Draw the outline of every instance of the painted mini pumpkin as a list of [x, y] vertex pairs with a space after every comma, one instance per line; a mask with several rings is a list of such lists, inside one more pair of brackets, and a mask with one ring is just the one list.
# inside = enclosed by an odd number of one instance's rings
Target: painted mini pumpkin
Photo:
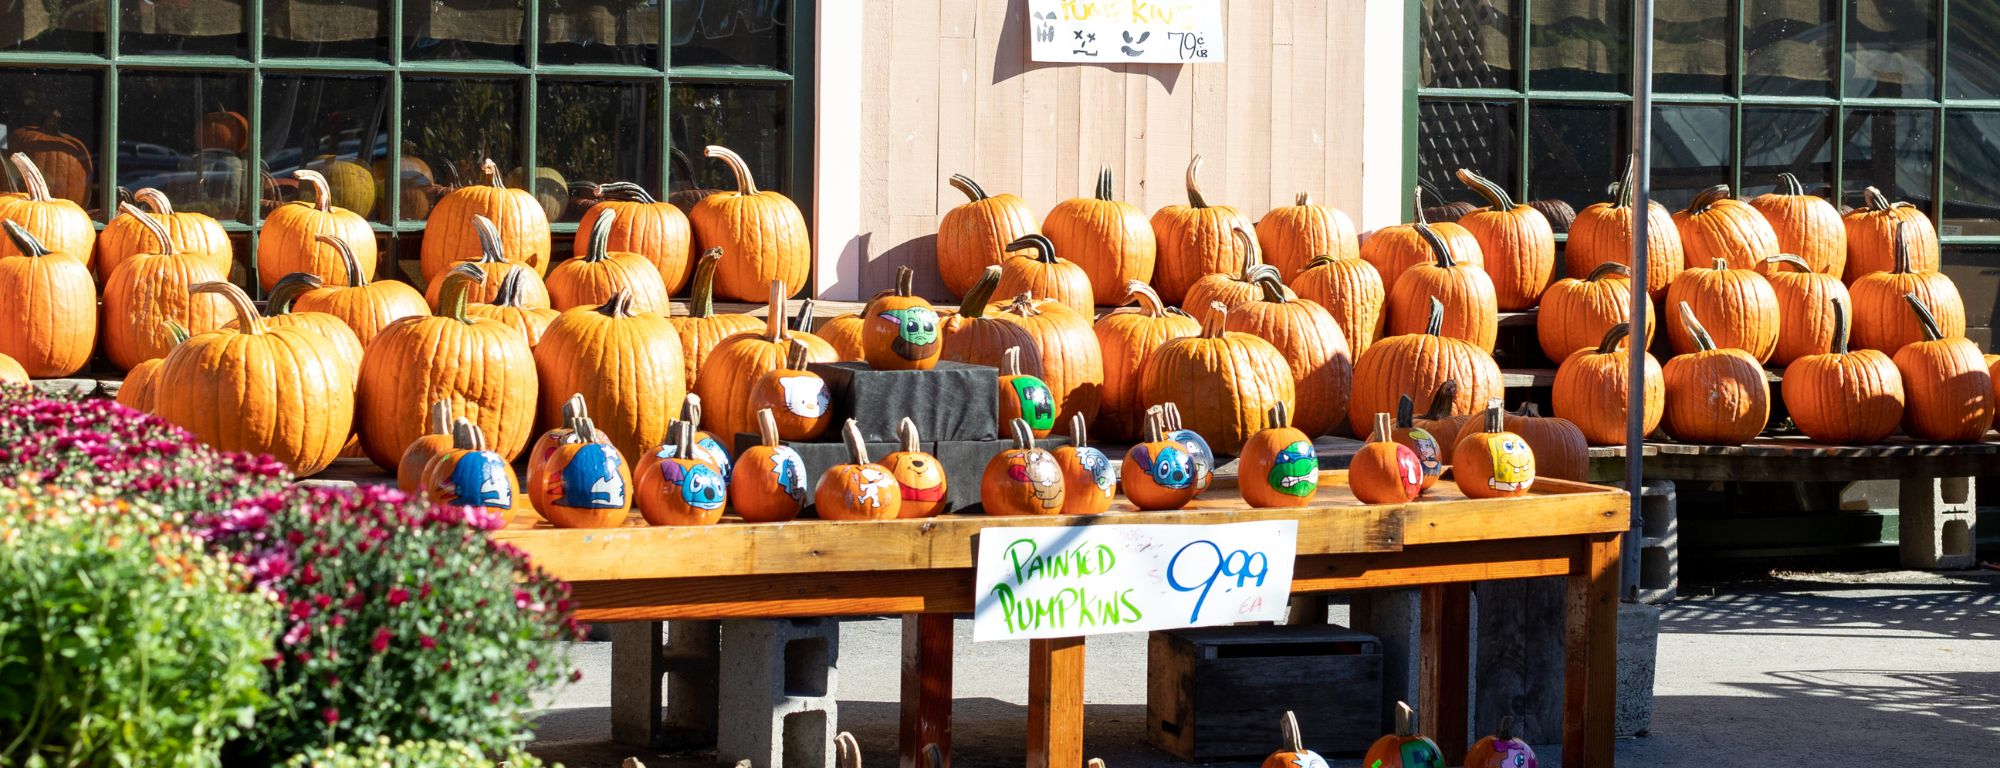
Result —
[[1395, 732], [1378, 738], [1370, 747], [1363, 758], [1362, 764], [1371, 768], [1445, 768], [1442, 751], [1436, 742], [1428, 737], [1416, 733], [1413, 721], [1414, 715], [1407, 703], [1397, 702], [1397, 726]]
[[909, 266], [898, 268], [895, 288], [877, 295], [865, 305], [861, 314], [863, 321], [862, 347], [864, 358], [870, 367], [879, 370], [928, 370], [934, 367], [942, 351], [938, 314], [929, 302], [913, 293], [914, 272]]
[[1511, 497], [1527, 495], [1536, 477], [1535, 458], [1526, 440], [1519, 435], [1505, 431], [1502, 401], [1496, 398], [1489, 401], [1483, 430], [1465, 435], [1454, 448], [1452, 463], [1455, 481], [1465, 495], [1472, 498]]
[[899, 486], [901, 502], [898, 518], [922, 518], [935, 516], [943, 510], [947, 500], [948, 480], [941, 464], [936, 457], [921, 450], [919, 432], [913, 420], [904, 417], [897, 427], [902, 449], [885, 457], [881, 463], [888, 468]]
[[1515, 737], [1512, 732], [1512, 716], [1503, 716], [1496, 733], [1479, 739], [1468, 750], [1465, 763], [1466, 768], [1539, 768], [1539, 763], [1532, 748], [1524, 741]]
[[1135, 445], [1127, 452], [1121, 477], [1127, 498], [1141, 510], [1170, 510], [1182, 508], [1199, 494], [1194, 458], [1186, 443], [1164, 437], [1163, 410], [1157, 408], [1149, 410], [1144, 442]]
[[1437, 483], [1446, 465], [1444, 451], [1439, 441], [1431, 432], [1415, 425], [1414, 402], [1409, 395], [1400, 395], [1391, 437], [1396, 442], [1410, 449], [1417, 458], [1422, 474], [1419, 490], [1427, 490]]
[[426, 468], [424, 487], [427, 495], [434, 503], [459, 506], [482, 507], [495, 514], [505, 515], [512, 510], [516, 492], [515, 483], [507, 462], [497, 453], [487, 450], [483, 433], [471, 422], [463, 418], [456, 418], [452, 425], [453, 444], [452, 449], [434, 458]]
[[415, 493], [422, 489], [425, 471], [431, 460], [451, 449], [453, 441], [451, 430], [452, 423], [451, 404], [449, 400], [440, 400], [433, 403], [428, 413], [427, 432], [409, 444], [400, 458], [397, 469], [397, 487], [405, 493]]
[[623, 527], [633, 503], [633, 480], [628, 466], [617, 449], [598, 437], [600, 433], [586, 416], [572, 421], [570, 433], [563, 437], [541, 468], [542, 473], [531, 497], [537, 511], [558, 527], [569, 528]]
[[795, 338], [790, 340], [783, 366], [762, 375], [751, 388], [751, 408], [771, 410], [776, 418], [781, 439], [797, 441], [812, 441], [824, 434], [830, 425], [830, 392], [821, 376], [806, 370], [810, 353], [807, 346]]
[[760, 443], [746, 449], [737, 457], [729, 479], [730, 501], [736, 513], [749, 522], [784, 522], [794, 519], [807, 503], [808, 493], [805, 481], [806, 469], [802, 458], [792, 447], [781, 444], [774, 414], [768, 409], [761, 409], [756, 415], [759, 427]]
[[1169, 402], [1162, 405], [1165, 438], [1182, 443], [1186, 448], [1191, 458], [1196, 490], [1205, 491], [1213, 482], [1213, 469], [1217, 463], [1216, 454], [1207, 439], [1195, 431], [1184, 426], [1180, 410], [1176, 403]]
[[581, 394], [574, 394], [560, 406], [559, 423], [535, 439], [529, 447], [525, 481], [530, 499], [539, 498], [541, 493], [540, 485], [544, 476], [543, 468], [555, 451], [574, 430], [576, 420], [587, 415], [587, 408]]
[[1349, 485], [1357, 500], [1365, 504], [1401, 504], [1414, 500], [1421, 493], [1424, 474], [1423, 466], [1415, 451], [1393, 440], [1394, 428], [1390, 414], [1378, 412], [1371, 437], [1353, 456], [1349, 470]]
[[1301, 735], [1295, 715], [1292, 711], [1286, 711], [1281, 720], [1282, 747], [1265, 758], [1260, 768], [1327, 768], [1327, 763], [1321, 756], [1310, 750], [1304, 748]]
[[1090, 446], [1086, 421], [1081, 413], [1072, 414], [1070, 425], [1070, 444], [1059, 447], [1052, 452], [1062, 473], [1065, 497], [1063, 514], [1086, 515], [1102, 513], [1107, 510], [1117, 493], [1118, 473], [1102, 450]]
[[728, 502], [727, 476], [714, 464], [700, 457], [693, 447], [693, 426], [685, 421], [676, 421], [671, 430], [672, 455], [665, 456], [638, 480], [637, 499], [641, 514], [649, 524], [659, 526], [711, 525], [719, 521]]
[[1063, 475], [1053, 455], [1035, 445], [1033, 432], [1025, 421], [1017, 418], [1009, 422], [1013, 445], [990, 459], [981, 478], [981, 498], [986, 514], [1004, 516], [1062, 514], [1065, 503], [1065, 491]]
[[1020, 366], [1020, 347], [1011, 347], [1004, 353], [999, 382], [998, 420], [1003, 426], [1017, 419], [1025, 421], [1037, 438], [1046, 437], [1052, 430], [1060, 407], [1053, 390], [1041, 378], [1023, 373]]
[[1319, 469], [1317, 455], [1310, 438], [1303, 432], [1291, 426], [1289, 408], [1281, 401], [1271, 408], [1270, 426], [1252, 435], [1242, 449], [1239, 462], [1239, 485], [1244, 499], [1254, 508], [1300, 507], [1318, 491]]
[[858, 424], [850, 418], [843, 427], [843, 438], [849, 450], [850, 463], [831, 467], [820, 478], [814, 492], [814, 506], [818, 517], [828, 520], [892, 520], [900, 515], [901, 489], [890, 470], [880, 464], [869, 462], [865, 445]]

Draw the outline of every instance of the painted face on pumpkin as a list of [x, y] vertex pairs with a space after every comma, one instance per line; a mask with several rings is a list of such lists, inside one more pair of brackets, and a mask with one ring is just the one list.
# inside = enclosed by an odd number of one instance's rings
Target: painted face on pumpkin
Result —
[[733, 469], [733, 465], [728, 453], [717, 439], [702, 432], [693, 442], [691, 446], [695, 457], [714, 465], [725, 479], [729, 478]]
[[830, 400], [830, 395], [822, 379], [816, 376], [787, 376], [777, 380], [784, 399], [783, 406], [787, 412], [802, 418], [820, 418], [826, 414]]
[[1190, 456], [1181, 446], [1161, 448], [1156, 456], [1143, 448], [1138, 454], [1140, 469], [1148, 474], [1156, 485], [1169, 489], [1184, 489], [1193, 485], [1195, 481], [1193, 464]]
[[1116, 471], [1111, 465], [1107, 456], [1100, 450], [1088, 447], [1077, 448], [1077, 457], [1080, 465], [1091, 477], [1093, 485], [1107, 498], [1114, 496], [1117, 479]]
[[1053, 509], [1062, 506], [1062, 482], [1061, 473], [1052, 456], [1042, 450], [1016, 451], [1010, 456], [1009, 475], [1014, 481], [1027, 484], [1032, 494], [1044, 509]]
[[1295, 768], [1327, 768], [1327, 764], [1323, 758], [1312, 751], [1306, 750], [1295, 753], [1291, 765]]
[[866, 466], [857, 471], [859, 482], [851, 486], [848, 501], [850, 505], [880, 508], [886, 495], [894, 492], [900, 496], [899, 484], [890, 474], [871, 466]]
[[932, 502], [943, 498], [945, 491], [945, 480], [941, 468], [935, 459], [916, 453], [905, 452], [896, 454], [895, 461], [888, 467], [900, 486], [902, 498], [907, 501]]
[[511, 509], [512, 489], [506, 473], [506, 465], [494, 455], [486, 452], [473, 452], [461, 457], [447, 480], [443, 489], [452, 504], [463, 506], [478, 506], [499, 509]]
[[1444, 763], [1437, 749], [1431, 744], [1421, 741], [1410, 741], [1400, 744], [1400, 751], [1404, 768], [1444, 768]]
[[719, 509], [725, 504], [726, 496], [722, 476], [710, 465], [703, 463], [684, 465], [676, 461], [669, 460], [661, 463], [660, 470], [666, 482], [679, 486], [682, 500], [691, 508], [709, 511]]
[[773, 472], [777, 486], [802, 507], [807, 501], [807, 490], [803, 482], [805, 472], [802, 459], [796, 451], [788, 446], [778, 446], [772, 452]]
[[1493, 465], [1493, 473], [1488, 485], [1495, 490], [1516, 491], [1529, 489], [1535, 478], [1535, 466], [1532, 452], [1523, 439], [1515, 435], [1510, 434], [1487, 442]]
[[1500, 765], [1504, 768], [1539, 768], [1538, 761], [1529, 748], [1517, 740], [1495, 741], [1491, 748], [1503, 755]]
[[1186, 446], [1190, 459], [1195, 488], [1204, 490], [1209, 486], [1211, 479], [1214, 453], [1205, 439], [1192, 430], [1182, 429], [1170, 433], [1167, 437]]
[[911, 307], [881, 312], [878, 316], [879, 321], [897, 326], [897, 335], [891, 345], [891, 352], [907, 360], [922, 360], [938, 354], [939, 337], [937, 332], [938, 318], [935, 311], [928, 307]]
[[1284, 494], [1302, 498], [1312, 496], [1317, 489], [1318, 463], [1315, 450], [1310, 442], [1297, 441], [1287, 446], [1276, 454], [1266, 479], [1272, 489]]
[[616, 509], [626, 506], [627, 492], [624, 480], [618, 473], [623, 460], [614, 449], [593, 442], [582, 445], [560, 473], [561, 488], [557, 493], [561, 505], [574, 508], [597, 509]]
[[1054, 398], [1052, 392], [1045, 382], [1038, 378], [1030, 376], [1020, 376], [1011, 380], [1013, 395], [1018, 398], [1022, 419], [1027, 422], [1031, 429], [1041, 432], [1051, 429], [1054, 425], [1055, 411]]
[[1406, 495], [1413, 496], [1420, 492], [1424, 473], [1423, 465], [1415, 452], [1411, 451], [1405, 446], [1398, 445], [1396, 453], [1397, 459], [1397, 476], [1404, 486]]
[[1440, 457], [1440, 448], [1435, 438], [1427, 430], [1419, 429], [1412, 429], [1407, 433], [1415, 446], [1415, 451], [1424, 474], [1434, 476], [1442, 473], [1442, 465]]

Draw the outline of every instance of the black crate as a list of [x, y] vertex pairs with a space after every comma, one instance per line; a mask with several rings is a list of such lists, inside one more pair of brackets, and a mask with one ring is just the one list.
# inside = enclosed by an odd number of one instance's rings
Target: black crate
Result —
[[1287, 710], [1295, 712], [1307, 748], [1322, 754], [1360, 754], [1381, 734], [1382, 651], [1377, 637], [1335, 625], [1200, 628], [1153, 632], [1149, 639], [1148, 674], [1148, 737], [1152, 745], [1186, 762], [1262, 758], [1280, 743], [1280, 719]]

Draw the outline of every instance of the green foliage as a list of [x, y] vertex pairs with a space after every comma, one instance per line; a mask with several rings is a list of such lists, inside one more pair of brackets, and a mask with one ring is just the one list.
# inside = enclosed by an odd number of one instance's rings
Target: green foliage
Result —
[[[496, 760], [483, 754], [476, 746], [460, 742], [426, 741], [392, 743], [385, 737], [370, 744], [360, 745], [338, 744], [297, 755], [285, 764], [286, 768], [381, 768], [385, 766], [435, 768], [495, 768]], [[497, 762], [510, 768], [543, 768], [544, 763], [530, 754], [513, 751]], [[559, 763], [552, 768], [562, 768]]]

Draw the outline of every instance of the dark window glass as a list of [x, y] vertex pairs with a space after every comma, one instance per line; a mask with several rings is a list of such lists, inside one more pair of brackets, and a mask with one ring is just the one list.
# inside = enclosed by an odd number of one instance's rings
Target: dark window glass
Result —
[[1655, 47], [1654, 78], [1656, 91], [1726, 95], [1729, 91], [1733, 40], [1731, 21], [1735, 0], [1674, 0], [1657, 4], [1654, 31]]
[[798, 199], [803, 195], [792, 187], [788, 174], [790, 137], [787, 131], [787, 88], [779, 86], [693, 83], [678, 83], [673, 86], [671, 114], [674, 146], [691, 159], [694, 186], [702, 188], [735, 189], [735, 180], [724, 162], [703, 158], [704, 147], [713, 144], [725, 146], [744, 157], [760, 189], [781, 191]]
[[267, 210], [295, 197], [293, 173], [303, 167], [327, 176], [335, 204], [379, 221], [386, 220], [386, 195], [378, 194], [376, 161], [386, 157], [388, 144], [387, 81], [382, 77], [348, 78], [266, 75], [263, 103], [264, 117], [261, 149], [266, 169], [275, 181], [275, 189], [265, 190], [264, 203]]
[[1951, 98], [1982, 99], [2000, 99], [2000, 4], [1987, 0], [1952, 0], [1948, 35], [1947, 96]]
[[268, 57], [337, 57], [379, 59], [387, 55], [388, 19], [387, 0], [263, 0], [263, 19], [264, 29], [263, 56]]
[[660, 0], [544, 0], [539, 4], [541, 44], [538, 52], [539, 62], [546, 64], [620, 64], [651, 67], [659, 67]]
[[[1995, 316], [2000, 311], [2000, 271], [2000, 246], [1946, 246], [1941, 251], [1941, 270], [1960, 289], [1967, 316], [1967, 337], [1979, 343], [1984, 351], [1990, 352], [1994, 349], [1992, 331]], [[1981, 234], [2000, 234], [2000, 227], [1989, 226]]]
[[429, 60], [493, 60], [517, 63], [525, 63], [523, 0], [409, 0], [403, 3], [405, 56], [410, 59]]
[[1427, 87], [1454, 88], [1511, 88], [1517, 86], [1515, 69], [1518, 3], [1512, 0], [1424, 0], [1423, 8], [1422, 86]]
[[103, 0], [22, 0], [8, 4], [0, 14], [0, 51], [52, 51], [94, 53], [102, 51], [104, 42], [104, 19], [106, 4]]
[[1626, 87], [1631, 55], [1629, 45], [1631, 23], [1625, 0], [1574, 0], [1570, 2], [1542, 2], [1533, 4], [1531, 39], [1531, 87], [1536, 90], [1623, 91]]
[[[660, 162], [657, 88], [651, 84], [542, 80], [537, 111], [537, 193], [546, 203], [561, 202], [552, 220], [571, 221], [581, 218], [580, 202], [588, 199], [587, 186], [617, 181], [637, 182], [662, 199], [666, 198], [659, 179]], [[620, 126], [620, 130], [607, 132], [601, 128], [607, 125]]]
[[1846, 94], [1851, 97], [1932, 98], [1936, 96], [1937, 0], [1850, 0], [1846, 51], [1848, 71]]
[[168, 194], [179, 210], [201, 212], [223, 220], [248, 218], [247, 206], [255, 192], [256, 176], [248, 166], [248, 76], [243, 74], [187, 74], [152, 72], [124, 72], [119, 80], [118, 186], [133, 190], [155, 186]]
[[1942, 232], [1947, 235], [2000, 235], [2000, 112], [1973, 112], [1957, 111], [1948, 114]]
[[1671, 209], [1683, 208], [1700, 189], [1719, 184], [1733, 184], [1731, 108], [1720, 106], [1662, 106], [1654, 108], [1650, 188], [1654, 199]]
[[789, 30], [788, 4], [786, 0], [671, 0], [672, 41], [672, 65], [677, 66], [710, 65], [733, 65], [777, 69], [790, 67], [785, 49]]
[[[98, 214], [96, 190], [98, 173], [100, 83], [98, 74], [34, 69], [0, 69], [0, 91], [13, 96], [0, 101], [0, 129], [4, 129], [5, 154], [25, 153], [43, 173], [53, 195], [78, 203]], [[10, 164], [5, 164], [7, 191], [22, 190]]]
[[1935, 112], [1915, 110], [1850, 110], [1842, 133], [1845, 141], [1843, 179], [1846, 204], [1861, 205], [1863, 190], [1869, 186], [1880, 188], [1891, 200], [1908, 200], [1932, 215], [1935, 126]]
[[119, 47], [122, 54], [205, 54], [243, 57], [247, 55], [247, 6], [235, 0], [184, 0], [177, 2], [154, 2], [150, 0], [119, 0], [121, 10]]
[[1589, 204], [1610, 199], [1607, 188], [1622, 176], [1627, 161], [1629, 120], [1629, 105], [1579, 104], [1536, 104], [1530, 114], [1529, 197], [1533, 199], [1561, 199], [1580, 211]]
[[1835, 0], [1745, 0], [1743, 13], [1745, 54], [1744, 90], [1746, 94], [1831, 97], [1836, 95], [1834, 84], [1839, 46], [1839, 10]]
[[[520, 111], [521, 87], [518, 81], [471, 79], [410, 79], [404, 83], [402, 127], [406, 156], [401, 175], [407, 185], [412, 182], [413, 169], [424, 170], [444, 189], [488, 181], [481, 173], [482, 160], [491, 159], [502, 169], [517, 169], [521, 166], [520, 141], [516, 132]], [[420, 220], [424, 217], [407, 205], [402, 208], [404, 220]]]
[[1502, 102], [1451, 101], [1427, 101], [1420, 106], [1418, 129], [1418, 161], [1419, 181], [1424, 191], [1426, 207], [1456, 200], [1485, 203], [1455, 178], [1458, 168], [1470, 168], [1493, 180], [1511, 192], [1518, 189], [1518, 131], [1515, 105]]
[[1777, 173], [1792, 172], [1810, 192], [1830, 197], [1832, 178], [1832, 114], [1830, 109], [1745, 107], [1743, 121], [1742, 187], [1738, 193], [1745, 198], [1773, 191], [1777, 188]]

